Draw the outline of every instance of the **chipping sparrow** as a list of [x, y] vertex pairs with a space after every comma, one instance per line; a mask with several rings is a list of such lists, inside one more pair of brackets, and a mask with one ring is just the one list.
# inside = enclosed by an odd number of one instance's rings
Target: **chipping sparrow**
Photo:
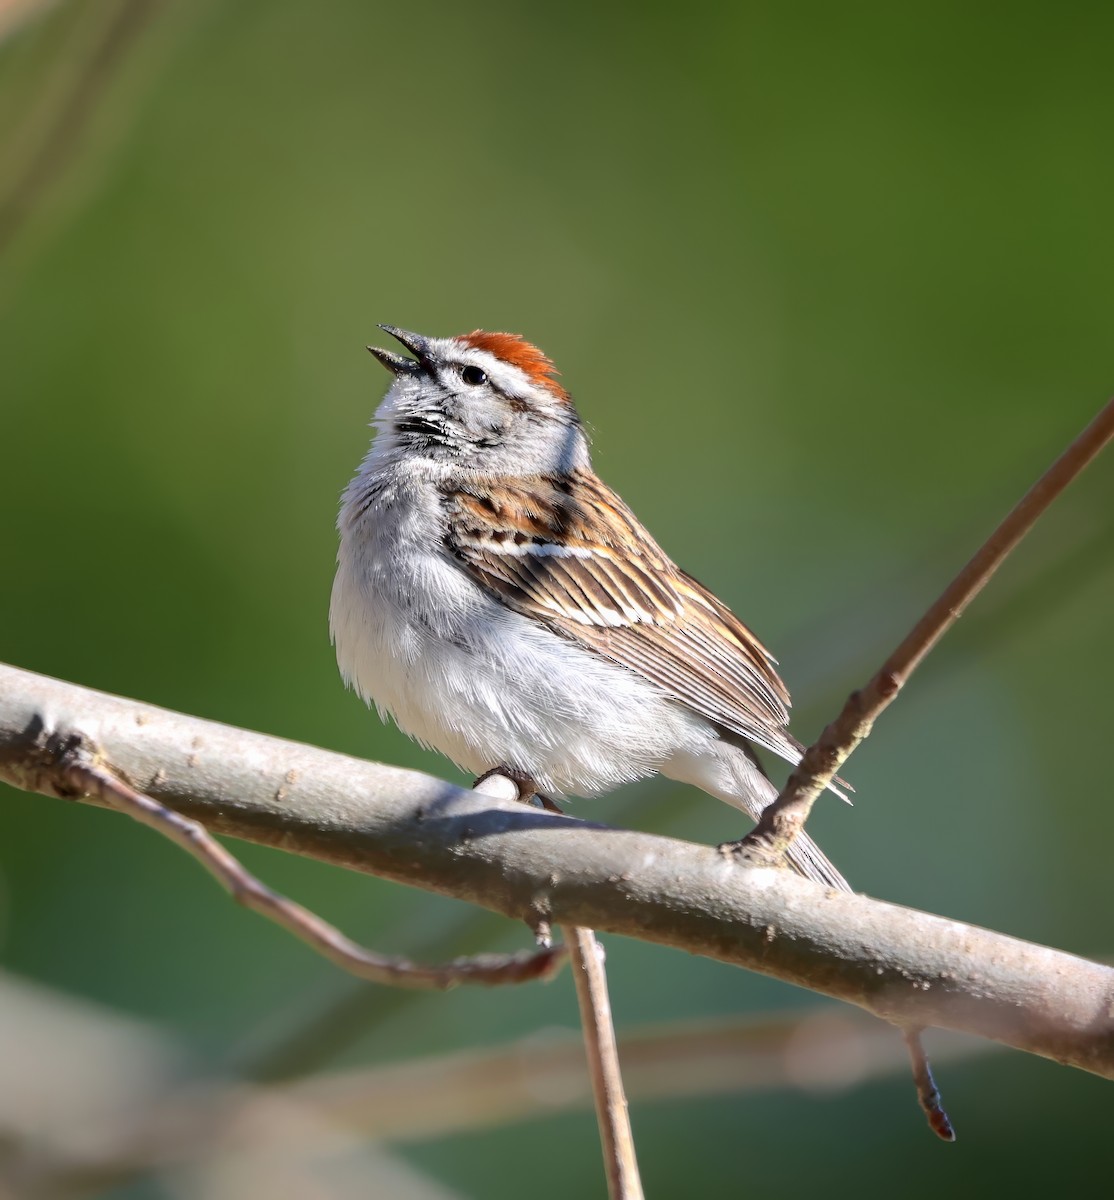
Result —
[[[378, 434], [344, 496], [339, 517], [340, 546], [329, 621], [344, 680], [407, 733], [476, 775], [500, 766], [547, 794], [594, 795], [654, 773], [694, 785], [755, 817], [777, 795], [750, 748], [752, 742], [796, 764], [802, 749], [787, 731], [789, 695], [764, 647], [724, 604], [670, 560], [619, 497], [594, 474], [582, 424], [549, 359], [515, 334], [477, 332], [454, 338], [431, 338], [383, 325], [415, 358], [368, 347], [396, 379], [374, 416]], [[801, 833], [788, 851], [792, 866], [815, 880], [846, 889], [847, 883], [807, 835]]]

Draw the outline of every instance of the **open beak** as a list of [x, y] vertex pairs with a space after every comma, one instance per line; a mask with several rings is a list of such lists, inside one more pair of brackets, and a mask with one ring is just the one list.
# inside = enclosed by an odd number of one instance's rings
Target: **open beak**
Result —
[[430, 340], [422, 335], [404, 330], [388, 324], [378, 326], [392, 336], [416, 357], [417, 361], [385, 349], [369, 346], [368, 350], [383, 366], [396, 376], [422, 374]]

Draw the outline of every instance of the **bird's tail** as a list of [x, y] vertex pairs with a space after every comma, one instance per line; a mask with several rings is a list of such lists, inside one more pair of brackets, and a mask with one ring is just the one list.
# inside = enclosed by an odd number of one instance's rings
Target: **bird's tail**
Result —
[[[735, 787], [731, 793], [698, 784], [748, 814], [756, 822], [763, 811], [777, 796], [778, 790], [769, 779], [750, 745], [741, 738], [726, 732], [721, 735], [722, 740], [743, 753], [735, 758], [733, 772]], [[849, 892], [854, 890], [807, 832], [801, 831], [794, 839], [786, 853], [787, 862], [801, 875], [821, 884]], [[830, 788], [838, 795], [843, 795], [835, 788]]]
[[801, 831], [794, 839], [786, 853], [786, 857], [791, 866], [800, 874], [821, 884], [849, 892], [853, 890], [847, 881], [821, 850], [807, 832]]

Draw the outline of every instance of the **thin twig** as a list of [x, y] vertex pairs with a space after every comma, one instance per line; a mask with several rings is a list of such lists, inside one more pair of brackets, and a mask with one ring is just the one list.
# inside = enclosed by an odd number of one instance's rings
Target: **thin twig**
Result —
[[566, 927], [563, 932], [569, 946], [597, 1120], [611, 1200], [642, 1200], [643, 1192], [620, 1066], [603, 959], [603, 949], [592, 930], [584, 927]]
[[[622, 1078], [604, 963], [604, 951], [591, 928], [565, 925], [562, 931], [569, 953], [577, 995], [584, 1045], [601, 1143], [610, 1200], [642, 1200], [643, 1193]], [[561, 808], [551, 799], [536, 793], [531, 780], [498, 767], [478, 779], [472, 789], [482, 794], [527, 803], [536, 795], [544, 809], [561, 816]], [[548, 935], [549, 924], [544, 913], [530, 915], [538, 939]]]
[[464, 983], [491, 985], [514, 984], [552, 977], [564, 962], [564, 947], [543, 948], [511, 955], [485, 954], [430, 967], [420, 966], [402, 957], [381, 955], [361, 947], [323, 919], [262, 883], [197, 822], [185, 817], [132, 788], [101, 765], [83, 744], [77, 743], [64, 748], [58, 757], [62, 786], [77, 795], [94, 797], [164, 835], [198, 860], [241, 905], [274, 921], [332, 962], [361, 979], [391, 986], [445, 990]]
[[904, 1040], [909, 1053], [919, 1102], [928, 1120], [930, 1127], [943, 1141], [954, 1142], [956, 1135], [947, 1113], [942, 1106], [942, 1100], [936, 1085], [921, 1036], [923, 1030], [919, 1028], [903, 1029]]
[[818, 741], [808, 749], [776, 800], [764, 810], [754, 830], [738, 843], [738, 850], [753, 862], [768, 864], [781, 860], [785, 850], [805, 824], [814, 802], [857, 746], [869, 735], [874, 721], [894, 699], [914, 670], [956, 620], [1051, 503], [1114, 438], [1114, 402], [1113, 398], [1011, 511], [864, 688], [851, 694], [838, 718], [826, 727]]

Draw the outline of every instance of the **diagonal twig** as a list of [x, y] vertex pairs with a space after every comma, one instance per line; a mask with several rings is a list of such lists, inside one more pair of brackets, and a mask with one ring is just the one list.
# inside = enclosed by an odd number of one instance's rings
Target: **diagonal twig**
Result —
[[[1110, 402], [1023, 497], [862, 690], [852, 693], [837, 719], [827, 726], [819, 740], [806, 752], [776, 800], [764, 810], [754, 830], [732, 847], [750, 860], [768, 863], [779, 861], [808, 818], [812, 805], [856, 747], [869, 735], [874, 721], [896, 696], [914, 670], [966, 608], [1054, 499], [1101, 451], [1114, 435], [1114, 402]], [[910, 1056], [919, 1101], [933, 1131], [944, 1140], [954, 1141], [955, 1133], [940, 1098], [917, 1027], [902, 1030]]]
[[85, 740], [73, 739], [57, 750], [57, 767], [60, 792], [94, 798], [163, 834], [198, 860], [244, 907], [266, 916], [337, 965], [359, 978], [390, 986], [445, 990], [464, 983], [491, 985], [513, 984], [552, 977], [562, 964], [567, 952], [561, 945], [508, 955], [484, 954], [434, 966], [421, 966], [399, 956], [387, 956], [365, 949], [308, 909], [265, 886], [199, 824], [136, 790], [100, 764]]
[[856, 747], [869, 735], [874, 721], [894, 699], [915, 669], [957, 619], [1050, 504], [1114, 438], [1114, 402], [1113, 398], [1026, 494], [950, 584], [864, 688], [851, 694], [838, 718], [827, 726], [816, 743], [807, 750], [777, 799], [764, 810], [754, 830], [738, 843], [738, 851], [753, 862], [769, 865], [780, 860], [785, 850], [804, 826], [812, 806]]

